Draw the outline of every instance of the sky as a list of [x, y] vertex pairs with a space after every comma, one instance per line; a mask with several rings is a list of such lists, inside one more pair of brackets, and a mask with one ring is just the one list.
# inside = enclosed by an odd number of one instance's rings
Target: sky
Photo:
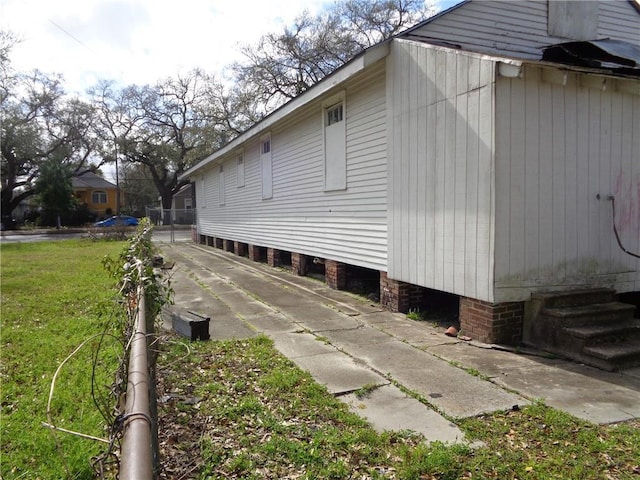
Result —
[[[50, 0], [0, 0], [0, 29], [15, 33], [22, 41], [13, 48], [10, 56], [12, 65], [17, 71], [29, 71], [36, 68], [44, 72], [63, 74], [66, 92], [82, 95], [86, 89], [102, 79], [114, 80], [122, 85], [135, 84], [152, 84], [157, 81], [198, 67], [209, 73], [222, 74], [224, 67], [243, 59], [238, 47], [242, 44], [253, 44], [264, 34], [280, 30], [305, 9], [312, 13], [317, 13], [334, 0]], [[439, 0], [442, 9], [458, 2], [455, 0]]]

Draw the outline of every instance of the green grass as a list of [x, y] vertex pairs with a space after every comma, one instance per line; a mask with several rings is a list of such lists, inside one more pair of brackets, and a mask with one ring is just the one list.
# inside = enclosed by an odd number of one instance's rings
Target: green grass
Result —
[[113, 315], [114, 286], [101, 263], [106, 253], [115, 256], [126, 244], [119, 242], [92, 242], [80, 240], [34, 243], [2, 244], [0, 250], [2, 310], [1, 321], [1, 438], [0, 477], [5, 480], [21, 478], [36, 479], [72, 478], [83, 479], [94, 478], [90, 458], [104, 449], [104, 444], [63, 433], [55, 433], [41, 424], [47, 421], [47, 407], [52, 380], [58, 366], [84, 341], [95, 335], [76, 355], [69, 359], [58, 375], [51, 405], [52, 422], [57, 426], [101, 438], [107, 438], [103, 418], [92, 399], [91, 382], [94, 374], [96, 385], [95, 396], [100, 407], [108, 413], [114, 402], [108, 393], [121, 349], [118, 339], [108, 336], [103, 339], [100, 358], [96, 363], [92, 357], [100, 344], [99, 334], [105, 330], [119, 337]]
[[173, 398], [160, 404], [164, 435], [161, 444], [168, 446], [162, 453], [169, 478], [180, 477], [181, 465], [172, 463], [175, 458], [188, 455], [192, 478], [210, 479], [239, 478], [247, 479], [270, 478], [340, 479], [345, 478], [446, 479], [470, 478], [585, 479], [631, 479], [640, 474], [640, 423], [632, 422], [616, 426], [596, 426], [538, 403], [520, 410], [499, 413], [457, 422], [470, 438], [482, 440], [486, 446], [475, 450], [463, 445], [426, 444], [421, 436], [405, 432], [378, 434], [323, 387], [277, 352], [268, 338], [259, 337], [247, 340], [191, 343], [189, 355], [181, 344], [165, 345], [159, 358], [160, 392], [172, 392]]

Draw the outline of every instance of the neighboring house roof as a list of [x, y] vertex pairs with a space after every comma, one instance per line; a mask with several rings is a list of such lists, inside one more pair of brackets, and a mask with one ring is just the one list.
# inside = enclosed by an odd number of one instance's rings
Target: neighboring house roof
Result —
[[193, 184], [189, 183], [185, 185], [179, 190], [179, 191], [174, 194], [174, 197], [190, 197], [192, 194], [192, 185]]
[[[388, 39], [365, 50], [301, 94], [280, 107], [227, 144], [184, 172], [179, 178], [189, 178], [241, 146], [245, 142], [268, 131], [272, 126], [293, 112], [312, 102], [375, 62], [387, 56], [390, 50], [389, 44], [396, 39], [404, 39], [489, 56], [499, 61], [505, 61], [518, 67], [524, 63], [556, 66], [591, 73], [640, 76], [640, 68], [637, 53], [640, 43], [640, 35], [636, 46], [619, 39], [598, 39], [571, 42], [582, 57], [578, 63], [566, 53], [563, 57], [558, 51], [567, 51], [567, 38], [551, 36], [548, 31], [547, 21], [539, 22], [543, 11], [546, 19], [548, 2], [544, 0], [511, 2], [500, 0], [465, 0]], [[608, 34], [615, 33], [618, 26], [620, 38], [634, 37], [640, 16], [638, 0], [618, 1], [609, 4], [626, 4], [624, 25], [617, 25], [615, 16], [608, 17], [604, 29]], [[598, 52], [599, 59], [584, 59], [585, 52]], [[596, 11], [600, 2], [579, 2], [587, 9], [596, 5]], [[545, 50], [555, 45], [558, 49]], [[549, 55], [557, 55], [549, 60]], [[612, 66], [612, 57], [616, 63]], [[502, 16], [496, 15], [499, 10]]]
[[78, 189], [88, 188], [93, 189], [103, 189], [118, 188], [114, 184], [108, 181], [96, 174], [92, 172], [87, 172], [77, 176], [72, 177], [72, 184], [73, 188]]

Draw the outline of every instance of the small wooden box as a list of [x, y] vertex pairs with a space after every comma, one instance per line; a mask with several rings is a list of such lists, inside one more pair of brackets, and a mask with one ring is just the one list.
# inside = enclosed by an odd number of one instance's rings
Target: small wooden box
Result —
[[188, 338], [192, 341], [199, 339], [202, 340], [206, 340], [210, 339], [209, 329], [210, 317], [205, 316], [191, 311], [185, 311], [172, 314], [172, 327], [174, 331], [183, 336]]

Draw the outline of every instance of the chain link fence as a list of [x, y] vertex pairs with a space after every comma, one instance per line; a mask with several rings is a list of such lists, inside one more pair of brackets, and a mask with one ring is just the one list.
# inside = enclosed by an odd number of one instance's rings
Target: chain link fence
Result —
[[152, 208], [146, 207], [146, 215], [154, 226], [190, 226], [195, 224], [195, 210], [191, 209], [170, 209]]

